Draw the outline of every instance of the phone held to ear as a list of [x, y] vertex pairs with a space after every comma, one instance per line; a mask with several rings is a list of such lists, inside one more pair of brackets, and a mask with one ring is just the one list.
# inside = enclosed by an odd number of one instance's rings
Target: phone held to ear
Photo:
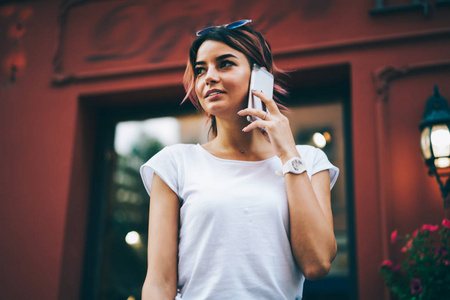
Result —
[[[248, 108], [253, 108], [261, 110], [265, 110], [268, 114], [269, 112], [265, 105], [260, 98], [252, 94], [251, 90], [263, 91], [265, 95], [269, 98], [273, 97], [274, 78], [271, 73], [254, 63], [251, 74], [249, 91], [248, 104]], [[259, 117], [253, 116], [247, 116], [247, 121], [252, 122], [260, 119]]]

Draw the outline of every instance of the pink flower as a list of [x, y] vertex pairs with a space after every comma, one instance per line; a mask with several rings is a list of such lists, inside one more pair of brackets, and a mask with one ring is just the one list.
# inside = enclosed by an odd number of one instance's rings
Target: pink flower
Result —
[[392, 262], [389, 260], [384, 260], [381, 265], [381, 267], [385, 267], [384, 266], [388, 267], [392, 267]]
[[397, 229], [395, 230], [391, 233], [391, 235], [390, 239], [392, 244], [393, 244], [397, 241], [398, 235], [398, 231]]
[[401, 250], [401, 252], [405, 252], [410, 249], [412, 248], [412, 244], [413, 240], [411, 239], [409, 239], [406, 244]]
[[413, 238], [415, 238], [418, 234], [418, 229], [417, 229], [413, 232], [412, 237]]
[[421, 231], [428, 231], [432, 232], [437, 230], [440, 227], [437, 225], [433, 225], [425, 224], [421, 227]]
[[443, 226], [450, 229], [450, 220], [446, 219], [443, 219], [442, 224]]
[[412, 279], [411, 282], [411, 295], [419, 295], [423, 290], [423, 285], [422, 287], [420, 279]]

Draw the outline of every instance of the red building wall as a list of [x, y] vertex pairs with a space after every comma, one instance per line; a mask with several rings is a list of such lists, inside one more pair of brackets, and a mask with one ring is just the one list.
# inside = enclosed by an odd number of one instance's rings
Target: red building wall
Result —
[[[418, 124], [422, 118], [425, 102], [432, 92], [432, 85], [438, 84], [442, 95], [450, 99], [450, 7], [431, 4], [428, 19], [419, 11], [408, 11], [376, 16], [368, 15], [376, 1], [347, 1], [345, 5], [330, 0], [302, 1], [259, 1], [256, 7], [253, 1], [150, 1], [135, 6], [129, 1], [85, 1], [64, 10], [57, 0], [21, 2], [0, 8], [0, 57], [2, 61], [0, 93], [0, 290], [4, 299], [79, 299], [88, 204], [92, 170], [93, 133], [95, 105], [108, 106], [118, 104], [113, 101], [101, 103], [90, 103], [86, 96], [142, 90], [169, 95], [171, 90], [179, 90], [188, 48], [194, 31], [210, 23], [221, 24], [237, 19], [252, 18], [255, 27], [264, 32], [271, 43], [279, 66], [296, 70], [311, 69], [345, 63], [350, 66], [355, 222], [359, 299], [383, 299], [386, 295], [378, 268], [383, 259], [393, 255], [387, 236], [394, 228], [408, 233], [424, 223], [438, 223], [443, 217], [442, 205], [436, 180], [427, 176], [427, 171], [420, 155]], [[15, 82], [10, 81], [11, 59], [18, 67]], [[88, 58], [108, 58], [112, 53], [120, 56], [99, 62], [88, 62]], [[14, 34], [9, 32], [19, 21], [24, 27]], [[60, 1], [66, 5], [77, 1]], [[407, 0], [396, 4], [409, 4]]]

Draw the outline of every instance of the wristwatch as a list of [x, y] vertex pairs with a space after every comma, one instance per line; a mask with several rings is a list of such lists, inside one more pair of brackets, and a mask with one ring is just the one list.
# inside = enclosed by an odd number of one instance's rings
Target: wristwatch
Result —
[[290, 159], [283, 165], [283, 175], [285, 175], [287, 173], [300, 174], [306, 171], [306, 169], [300, 157], [294, 157]]

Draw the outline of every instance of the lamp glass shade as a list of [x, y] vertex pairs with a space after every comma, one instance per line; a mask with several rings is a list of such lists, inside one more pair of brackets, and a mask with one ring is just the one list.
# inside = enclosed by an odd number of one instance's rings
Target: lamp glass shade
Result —
[[420, 142], [421, 144], [421, 148], [422, 154], [425, 159], [426, 160], [431, 158], [432, 154], [431, 155], [430, 142], [430, 128], [431, 127], [427, 126], [422, 130]]
[[435, 164], [436, 168], [449, 168], [450, 166], [450, 158], [444, 157], [439, 158], [435, 159]]
[[439, 124], [433, 126], [431, 130], [430, 138], [431, 142], [432, 150], [435, 158], [450, 158], [450, 132], [448, 126], [445, 124]]

